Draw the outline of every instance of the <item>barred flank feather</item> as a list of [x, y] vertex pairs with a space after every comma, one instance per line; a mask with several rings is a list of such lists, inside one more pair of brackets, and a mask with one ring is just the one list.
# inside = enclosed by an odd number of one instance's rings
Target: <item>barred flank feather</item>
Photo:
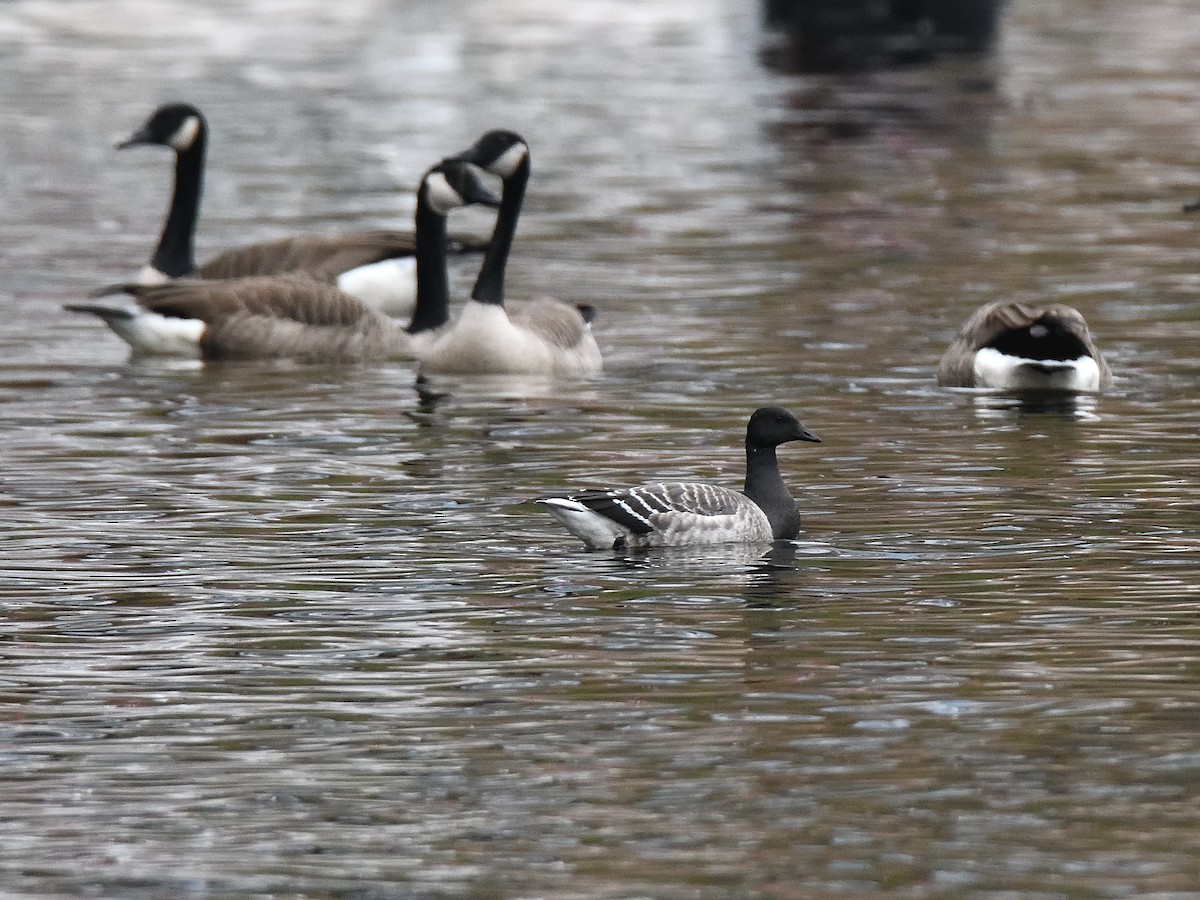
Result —
[[820, 442], [818, 438], [787, 411], [777, 407], [765, 407], [756, 411], [747, 426], [745, 491], [741, 492], [702, 482], [656, 482], [625, 489], [591, 490], [538, 500], [572, 533], [581, 539], [589, 549], [611, 549], [729, 543], [753, 543], [794, 538], [800, 528], [797, 507], [779, 473], [775, 447], [793, 440]]
[[[764, 512], [743, 494], [720, 486], [697, 482], [648, 483], [631, 489], [586, 491], [560, 498], [545, 498], [540, 501], [565, 525], [593, 549], [620, 547], [634, 548], [716, 543], [772, 541], [771, 526]], [[587, 523], [586, 536], [571, 526], [581, 519]]]

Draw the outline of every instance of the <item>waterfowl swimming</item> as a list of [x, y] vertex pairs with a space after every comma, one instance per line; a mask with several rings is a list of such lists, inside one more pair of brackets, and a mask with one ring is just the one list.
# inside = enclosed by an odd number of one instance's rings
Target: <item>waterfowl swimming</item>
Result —
[[[139, 130], [116, 146], [120, 149], [141, 145], [163, 145], [175, 151], [176, 161], [172, 199], [157, 246], [149, 264], [136, 276], [139, 284], [155, 284], [179, 277], [218, 279], [301, 272], [332, 284], [391, 315], [408, 316], [416, 299], [414, 274], [415, 236], [407, 231], [377, 230], [333, 236], [297, 236], [231, 248], [197, 267], [194, 258], [194, 234], [201, 200], [208, 132], [207, 122], [197, 107], [182, 102], [160, 106]], [[448, 241], [448, 248], [455, 253], [480, 252], [487, 241], [457, 235]], [[121, 291], [123, 284], [97, 290], [96, 296]]]
[[704, 482], [658, 482], [625, 489], [589, 490], [564, 496], [538, 499], [561, 523], [591, 549], [628, 549], [705, 544], [766, 542], [795, 539], [801, 522], [796, 503], [780, 474], [775, 448], [789, 441], [821, 441], [787, 410], [776, 406], [757, 409], [749, 420], [745, 437], [746, 473], [743, 492]]
[[505, 270], [530, 173], [530, 147], [518, 133], [498, 130], [485, 133], [471, 148], [456, 157], [503, 179], [502, 199], [494, 229], [470, 298], [452, 325], [441, 334], [423, 356], [421, 371], [431, 373], [560, 375], [580, 375], [598, 372], [603, 367], [600, 352], [591, 331], [591, 309], [542, 298], [506, 306], [504, 291]]
[[940, 361], [937, 371], [939, 385], [1016, 390], [1096, 391], [1111, 386], [1111, 373], [1091, 335], [1084, 317], [1075, 308], [1059, 304], [1043, 307], [1011, 302], [996, 302], [983, 306], [968, 319]]
[[348, 362], [393, 358], [415, 359], [449, 320], [449, 299], [446, 266], [446, 217], [451, 209], [474, 203], [498, 207], [500, 200], [481, 183], [471, 165], [450, 159], [430, 169], [420, 183], [416, 205], [417, 305], [408, 327], [343, 291], [299, 273], [219, 280], [179, 279], [156, 285], [131, 285], [126, 288], [133, 298], [121, 303], [96, 302], [66, 305], [67, 310], [98, 315], [139, 354], [200, 356], [205, 359], [291, 359], [307, 361]]

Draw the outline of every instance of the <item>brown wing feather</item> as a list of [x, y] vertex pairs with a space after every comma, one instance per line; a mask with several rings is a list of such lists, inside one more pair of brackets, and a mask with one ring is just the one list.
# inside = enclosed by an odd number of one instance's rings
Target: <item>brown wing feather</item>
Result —
[[305, 325], [345, 327], [386, 318], [355, 298], [333, 287], [303, 275], [277, 276], [208, 281], [197, 279], [182, 279], [161, 285], [136, 288], [132, 291], [144, 307], [164, 315], [199, 319], [209, 323], [239, 314], [260, 315], [289, 320]]
[[290, 359], [337, 362], [392, 358], [413, 359], [411, 338], [397, 322], [334, 287], [303, 275], [290, 275], [210, 281], [187, 279], [152, 287], [139, 287], [133, 290], [141, 306], [167, 316], [199, 319], [206, 323], [199, 344], [205, 359]]
[[[222, 279], [301, 272], [331, 283], [345, 271], [393, 258], [410, 256], [415, 253], [415, 239], [412, 233], [387, 230], [379, 230], [338, 236], [300, 236], [256, 243], [224, 251], [200, 266], [195, 276], [206, 279]], [[453, 236], [448, 243], [452, 251], [477, 252], [485, 248], [488, 241], [466, 236]]]
[[569, 350], [579, 345], [589, 330], [589, 326], [579, 309], [548, 297], [525, 301], [518, 301], [508, 304], [509, 318], [513, 323], [535, 334], [553, 346]]

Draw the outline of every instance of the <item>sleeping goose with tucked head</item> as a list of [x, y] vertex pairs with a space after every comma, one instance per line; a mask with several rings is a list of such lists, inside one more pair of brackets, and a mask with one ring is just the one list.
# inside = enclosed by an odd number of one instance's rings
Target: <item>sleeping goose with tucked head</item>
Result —
[[408, 327], [330, 284], [322, 283], [300, 273], [219, 280], [181, 279], [155, 285], [131, 285], [126, 288], [133, 298], [117, 305], [102, 301], [66, 305], [67, 310], [98, 315], [140, 355], [183, 355], [210, 359], [291, 359], [303, 361], [350, 362], [385, 359], [416, 359], [449, 320], [449, 297], [445, 247], [447, 214], [453, 209], [474, 203], [498, 207], [500, 200], [488, 190], [468, 164], [447, 159], [427, 172], [419, 185], [415, 217], [418, 291], [416, 308]]
[[1043, 307], [1011, 302], [997, 302], [983, 306], [969, 318], [940, 361], [936, 375], [939, 385], [1025, 391], [1097, 391], [1111, 386], [1111, 372], [1093, 340], [1084, 317], [1072, 307], [1059, 304]]
[[[220, 279], [299, 272], [329, 283], [391, 315], [408, 316], [415, 301], [414, 257], [416, 252], [415, 236], [408, 232], [380, 230], [333, 236], [298, 236], [231, 248], [197, 267], [194, 258], [194, 235], [202, 193], [208, 126], [199, 109], [190, 104], [174, 103], [160, 106], [137, 132], [117, 145], [118, 149], [142, 145], [161, 145], [176, 153], [174, 188], [168, 213], [152, 260], [138, 275], [137, 284], [155, 284], [181, 277]], [[487, 241], [456, 235], [447, 245], [456, 254], [482, 251]], [[121, 291], [125, 285], [113, 285], [96, 291], [97, 296]]]
[[507, 305], [504, 294], [505, 271], [530, 173], [530, 149], [522, 137], [511, 131], [496, 130], [485, 133], [471, 148], [456, 157], [503, 179], [502, 199], [494, 229], [470, 298], [453, 324], [435, 341], [422, 358], [422, 373], [557, 375], [584, 375], [601, 371], [602, 357], [591, 331], [591, 308], [571, 306], [553, 299], [540, 299]]
[[571, 533], [582, 539], [589, 549], [635, 549], [664, 546], [765, 542], [794, 539], [799, 532], [800, 518], [797, 506], [781, 476], [775, 448], [789, 441], [821, 441], [787, 410], [775, 406], [757, 409], [749, 420], [745, 437], [746, 472], [743, 492], [704, 482], [670, 482], [650, 483], [627, 489], [590, 490], [559, 497], [538, 499]]

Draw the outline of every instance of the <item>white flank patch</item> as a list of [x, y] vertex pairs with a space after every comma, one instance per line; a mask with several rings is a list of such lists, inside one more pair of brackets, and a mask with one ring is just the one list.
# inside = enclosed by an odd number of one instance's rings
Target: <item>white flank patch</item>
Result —
[[194, 142], [200, 130], [200, 119], [195, 116], [188, 116], [167, 142], [169, 146], [176, 151], [182, 151], [188, 149]]
[[1009, 356], [991, 348], [984, 348], [976, 352], [974, 362], [975, 386], [1005, 390], [1035, 390], [1094, 391], [1099, 388], [1100, 377], [1098, 365], [1091, 357], [1083, 356], [1073, 360], [1048, 361]]
[[605, 517], [589, 509], [579, 502], [566, 498], [548, 498], [537, 501], [547, 507], [551, 514], [570, 532], [583, 541], [589, 549], [611, 549], [618, 538], [628, 534], [627, 530]]
[[139, 354], [197, 357], [200, 353], [199, 343], [206, 324], [201, 320], [170, 317], [140, 309], [132, 318], [109, 318], [104, 321]]
[[426, 179], [427, 197], [430, 205], [440, 216], [446, 216], [451, 210], [465, 206], [463, 198], [448, 182], [443, 173], [435, 172]]
[[489, 172], [502, 178], [507, 178], [513, 174], [526, 157], [528, 153], [528, 147], [523, 143], [517, 143], [508, 149], [491, 164], [486, 168]]
[[401, 257], [359, 267], [343, 273], [337, 279], [338, 288], [386, 314], [395, 317], [405, 317], [411, 314], [415, 304], [416, 290], [415, 272], [416, 266], [415, 257]]

